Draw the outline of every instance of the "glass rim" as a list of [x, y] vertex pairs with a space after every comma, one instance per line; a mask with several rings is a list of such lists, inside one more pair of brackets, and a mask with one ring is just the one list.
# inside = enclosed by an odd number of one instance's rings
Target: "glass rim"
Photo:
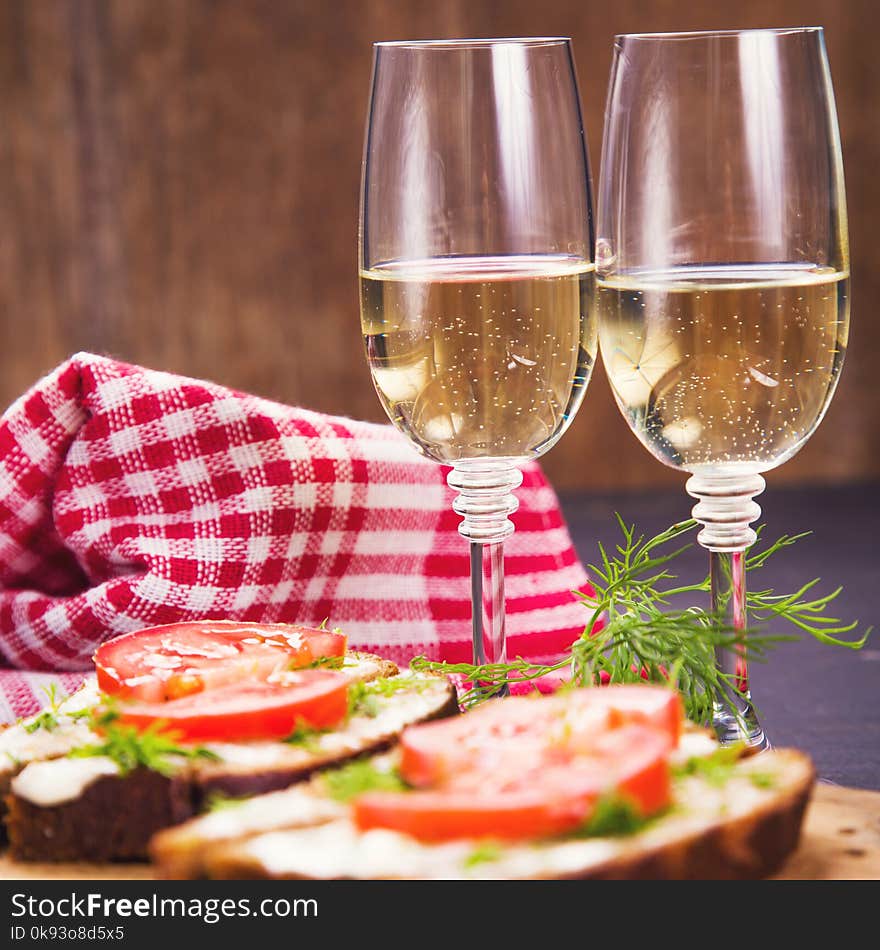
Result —
[[393, 48], [410, 49], [476, 49], [504, 45], [535, 46], [546, 46], [570, 44], [572, 38], [565, 36], [541, 36], [539, 37], [502, 37], [480, 38], [457, 38], [418, 40], [379, 41], [372, 43], [375, 49]]
[[784, 35], [804, 33], [823, 33], [824, 28], [820, 26], [801, 26], [799, 27], [775, 27], [742, 29], [672, 32], [638, 33], [624, 33], [615, 35], [615, 40], [632, 39], [667, 39], [671, 40], [718, 37], [730, 37], [757, 34]]

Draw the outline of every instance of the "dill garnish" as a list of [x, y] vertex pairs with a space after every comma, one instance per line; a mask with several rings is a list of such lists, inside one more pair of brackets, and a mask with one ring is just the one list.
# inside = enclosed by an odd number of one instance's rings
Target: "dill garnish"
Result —
[[740, 743], [729, 746], [720, 747], [707, 756], [696, 756], [689, 759], [683, 764], [672, 768], [673, 777], [678, 778], [697, 775], [710, 785], [721, 787], [737, 774], [760, 789], [768, 789], [775, 786], [777, 779], [772, 773], [748, 769], [736, 769], [737, 764], [742, 757], [744, 746]]
[[[840, 587], [821, 597], [811, 596], [819, 578], [810, 581], [791, 594], [779, 594], [770, 588], [747, 592], [749, 627], [746, 632], [725, 626], [715, 614], [700, 605], [675, 610], [669, 600], [683, 595], [701, 595], [700, 600], [708, 600], [709, 576], [696, 583], [680, 585], [668, 566], [691, 545], [671, 546], [698, 525], [693, 519], [677, 523], [649, 540], [617, 516], [623, 538], [612, 553], [599, 544], [600, 563], [587, 565], [594, 594], [574, 592], [590, 613], [583, 635], [572, 644], [570, 654], [554, 664], [541, 665], [519, 658], [507, 664], [453, 664], [417, 657], [411, 665], [414, 670], [460, 675], [470, 686], [460, 699], [465, 708], [498, 693], [510, 681], [531, 682], [559, 670], [570, 669], [573, 686], [649, 681], [679, 688], [688, 718], [697, 723], [711, 723], [714, 703], [730, 704], [729, 694], [736, 688], [733, 675], [720, 672], [714, 655], [717, 647], [740, 649], [748, 660], [762, 660], [777, 643], [797, 639], [803, 632], [826, 644], [859, 650], [869, 638], [870, 628], [861, 636], [845, 639], [858, 628], [858, 621], [846, 624], [826, 612], [841, 593]], [[755, 546], [747, 553], [746, 568], [750, 575], [759, 570], [774, 555], [801, 540], [807, 534], [785, 535], [766, 547]], [[775, 620], [787, 622], [795, 631], [784, 634], [769, 632], [766, 625]]]
[[504, 853], [501, 846], [492, 842], [485, 842], [475, 847], [463, 860], [463, 866], [466, 868], [472, 868], [485, 863], [490, 863], [498, 860]]
[[743, 744], [734, 744], [729, 746], [723, 746], [716, 749], [709, 755], [691, 757], [683, 764], [672, 768], [673, 777], [678, 778], [689, 776], [698, 776], [711, 785], [718, 787], [724, 786], [733, 775], [737, 761], [742, 757]]
[[100, 733], [104, 741], [75, 748], [68, 753], [68, 757], [77, 758], [105, 756], [115, 762], [123, 776], [139, 768], [143, 767], [167, 776], [175, 772], [174, 758], [193, 760], [197, 759], [217, 761], [220, 757], [209, 749], [198, 745], [180, 745], [175, 734], [165, 731], [167, 724], [159, 721], [153, 723], [145, 729], [139, 730], [134, 727], [118, 724], [119, 713], [111, 701], [104, 706], [91, 711], [89, 722], [91, 728]]
[[608, 793], [598, 799], [591, 815], [573, 835], [575, 837], [594, 837], [627, 836], [641, 831], [652, 819], [642, 815], [632, 802], [625, 797], [614, 793]]
[[321, 736], [332, 730], [321, 729], [317, 729], [308, 725], [302, 720], [298, 720], [294, 730], [285, 738], [281, 740], [287, 744], [298, 746], [309, 752], [316, 752], [320, 747], [319, 741]]
[[345, 656], [328, 656], [326, 657], [320, 657], [313, 660], [305, 666], [300, 666], [290, 667], [291, 671], [296, 671], [304, 669], [317, 669], [321, 668], [328, 669], [342, 669], [345, 662]]
[[381, 770], [369, 760], [356, 760], [342, 767], [322, 774], [321, 780], [328, 795], [340, 802], [347, 802], [366, 792], [375, 791], [400, 792], [409, 788], [395, 770]]
[[44, 710], [29, 722], [23, 724], [24, 729], [28, 734], [32, 734], [38, 730], [42, 729], [50, 732], [57, 728], [59, 724], [59, 720], [54, 712], [50, 710]]
[[361, 715], [373, 718], [380, 714], [384, 706], [380, 698], [393, 696], [402, 691], [424, 689], [428, 681], [420, 681], [408, 676], [394, 676], [392, 677], [381, 677], [371, 681], [355, 681], [349, 687], [349, 715]]
[[205, 802], [205, 811], [212, 812], [228, 810], [239, 806], [250, 800], [249, 796], [240, 796], [242, 797], [229, 796], [221, 792], [214, 792], [209, 796]]
[[776, 776], [765, 772], [750, 771], [745, 774], [749, 781], [756, 787], [760, 789], [770, 789], [775, 787], [777, 783]]
[[49, 703], [48, 708], [44, 709], [29, 722], [20, 721], [26, 733], [32, 734], [41, 729], [51, 732], [59, 726], [60, 705], [65, 697], [58, 698], [56, 683], [52, 683], [42, 690]]

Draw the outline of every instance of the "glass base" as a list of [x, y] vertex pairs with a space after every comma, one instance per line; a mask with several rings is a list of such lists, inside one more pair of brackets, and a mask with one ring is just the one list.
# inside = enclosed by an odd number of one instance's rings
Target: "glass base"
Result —
[[716, 704], [714, 709], [713, 720], [713, 727], [721, 745], [726, 746], [741, 743], [756, 751], [764, 751], [771, 748], [770, 742], [763, 729], [751, 704], [745, 703], [736, 715], [728, 706]]
[[712, 612], [724, 629], [739, 635], [741, 642], [717, 647], [715, 653], [719, 672], [724, 675], [724, 690], [729, 703], [716, 703], [713, 712], [713, 727], [721, 745], [743, 744], [756, 752], [770, 749], [770, 743], [751, 704], [747, 659], [747, 636], [746, 553], [757, 537], [750, 524], [761, 515], [761, 509], [752, 499], [764, 490], [765, 482], [760, 475], [752, 472], [732, 471], [728, 472], [695, 472], [687, 482], [687, 492], [699, 501], [692, 511], [693, 517], [704, 526], [697, 539], [708, 551]]
[[[506, 459], [458, 461], [447, 477], [448, 485], [459, 493], [453, 502], [453, 508], [463, 519], [458, 532], [470, 542], [473, 660], [475, 665], [506, 664], [504, 572], [503, 567], [503, 541], [514, 532], [514, 526], [507, 516], [516, 511], [518, 504], [513, 492], [522, 482], [523, 474]], [[505, 685], [497, 695], [506, 696], [510, 691]]]

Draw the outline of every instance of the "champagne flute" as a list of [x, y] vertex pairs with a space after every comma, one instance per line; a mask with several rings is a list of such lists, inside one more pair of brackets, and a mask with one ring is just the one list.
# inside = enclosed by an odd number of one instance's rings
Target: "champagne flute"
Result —
[[513, 492], [523, 480], [518, 466], [545, 453], [561, 437], [580, 404], [594, 364], [597, 346], [594, 313], [594, 244], [589, 167], [570, 39], [553, 37], [376, 43], [363, 166], [359, 256], [362, 329], [374, 386], [389, 417], [423, 455], [452, 468], [447, 483], [459, 493], [452, 507], [463, 519], [458, 531], [470, 544], [473, 646], [475, 663], [506, 663], [502, 542], [515, 530], [508, 517], [518, 507]]
[[[597, 286], [601, 352], [619, 408], [639, 439], [663, 463], [690, 473], [686, 491], [698, 500], [692, 514], [703, 526], [698, 540], [709, 551], [712, 605], [725, 628], [743, 632], [746, 625], [745, 549], [757, 539], [750, 525], [762, 511], [752, 499], [766, 487], [762, 474], [794, 456], [823, 418], [838, 381], [847, 343], [849, 308], [849, 258], [844, 185], [836, 113], [822, 29], [790, 29], [617, 36], [609, 91], [598, 203]], [[715, 704], [714, 726], [723, 743], [740, 740], [760, 748], [769, 744], [751, 704], [744, 648], [717, 651], [720, 670], [728, 676], [728, 702]]]

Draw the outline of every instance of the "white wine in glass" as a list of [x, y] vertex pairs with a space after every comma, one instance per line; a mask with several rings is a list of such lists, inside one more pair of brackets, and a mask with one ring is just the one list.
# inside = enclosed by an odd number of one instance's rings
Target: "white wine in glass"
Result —
[[[822, 418], [833, 395], [845, 355], [849, 321], [849, 254], [844, 186], [836, 112], [821, 28], [636, 35], [617, 36], [608, 100], [598, 205], [597, 286], [601, 352], [618, 405], [638, 438], [663, 463], [691, 473], [686, 490], [699, 501], [692, 513], [704, 526], [698, 538], [709, 552], [713, 608], [724, 630], [746, 631], [745, 551], [757, 537], [750, 525], [761, 513], [753, 498], [766, 487], [762, 474], [791, 458], [806, 442]], [[726, 701], [715, 704], [714, 726], [721, 740], [765, 747], [769, 743], [750, 701], [744, 639], [737, 650], [718, 650], [718, 664], [728, 680]]]
[[603, 324], [603, 354], [618, 404], [641, 440], [662, 462], [694, 471], [701, 466], [741, 465], [751, 470], [773, 467], [794, 454], [819, 423], [834, 391], [846, 350], [849, 304], [849, 273], [807, 264], [786, 265], [691, 266], [603, 281], [600, 295]]
[[444, 258], [379, 267], [361, 274], [361, 303], [367, 353], [377, 392], [390, 418], [430, 457], [453, 465], [462, 459], [491, 458], [528, 459], [546, 450], [561, 436], [565, 424], [578, 406], [595, 357], [596, 335], [591, 313], [595, 267], [582, 260], [548, 256], [494, 258]]
[[377, 43], [363, 167], [359, 266], [362, 328], [374, 386], [389, 417], [423, 455], [453, 467], [447, 481], [459, 494], [452, 507], [463, 518], [459, 531], [470, 543], [474, 662], [506, 662], [502, 543], [514, 530], [508, 517], [518, 506], [513, 493], [523, 478], [518, 466], [543, 454], [561, 437], [581, 403], [596, 357], [594, 237], [588, 160], [570, 40], [555, 37]]

